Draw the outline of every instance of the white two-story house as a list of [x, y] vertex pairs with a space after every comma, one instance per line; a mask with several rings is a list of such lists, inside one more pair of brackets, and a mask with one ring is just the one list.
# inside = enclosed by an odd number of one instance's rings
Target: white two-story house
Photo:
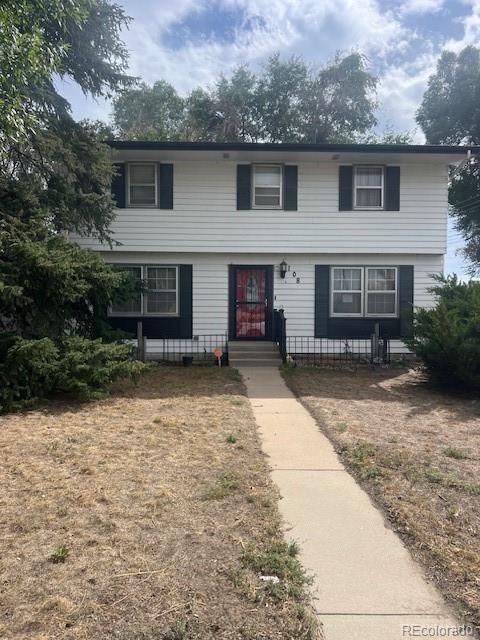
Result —
[[431, 305], [432, 274], [442, 274], [447, 235], [447, 207], [448, 167], [465, 159], [469, 148], [447, 146], [150, 142], [115, 141], [110, 143], [117, 172], [112, 189], [117, 206], [113, 232], [118, 245], [110, 248], [93, 239], [77, 238], [78, 243], [101, 253], [105, 260], [129, 270], [135, 278], [144, 279], [147, 289], [130, 302], [110, 309], [111, 325], [135, 334], [140, 319], [152, 350], [158, 340], [179, 341], [201, 341], [206, 336], [226, 336], [226, 340], [275, 341], [275, 310], [285, 310], [288, 337], [323, 339], [369, 337], [378, 325], [381, 335], [391, 339], [392, 351], [402, 351], [402, 338], [411, 331], [412, 307]]

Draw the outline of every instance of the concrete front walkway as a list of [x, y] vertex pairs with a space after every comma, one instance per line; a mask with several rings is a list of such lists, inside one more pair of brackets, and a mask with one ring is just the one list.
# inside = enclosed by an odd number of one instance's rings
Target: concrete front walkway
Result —
[[281, 492], [280, 510], [288, 528], [287, 537], [297, 540], [301, 548], [301, 559], [305, 568], [314, 575], [315, 608], [324, 626], [326, 640], [399, 640], [412, 637], [441, 638], [447, 634], [438, 631], [414, 635], [414, 628], [409, 635], [409, 626], [419, 625], [424, 628], [454, 627], [458, 624], [435, 588], [425, 580], [421, 571], [395, 533], [386, 525], [382, 515], [342, 465], [326, 437], [320, 432], [314, 419], [288, 389], [276, 368], [246, 367], [241, 369], [262, 439], [263, 448], [269, 459], [275, 481]]

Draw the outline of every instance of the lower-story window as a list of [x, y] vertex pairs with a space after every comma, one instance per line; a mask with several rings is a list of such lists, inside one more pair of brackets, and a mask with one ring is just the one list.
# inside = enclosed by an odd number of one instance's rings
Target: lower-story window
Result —
[[371, 316], [397, 316], [397, 269], [394, 267], [366, 267], [366, 315]]
[[140, 315], [175, 316], [179, 314], [179, 298], [178, 267], [169, 265], [117, 265], [118, 269], [130, 273], [133, 279], [143, 283], [142, 290], [135, 294], [127, 301], [113, 304], [109, 311], [109, 315], [116, 316], [136, 316]]
[[397, 317], [398, 280], [396, 267], [361, 267], [352, 266], [348, 267], [331, 267], [331, 299], [330, 303], [331, 317]]
[[363, 269], [354, 267], [334, 267], [332, 270], [332, 315], [341, 316], [359, 316], [363, 315]]
[[177, 314], [178, 302], [177, 271], [177, 267], [157, 266], [152, 267], [146, 267], [147, 284], [146, 299], [146, 313], [150, 314], [173, 315]]
[[131, 297], [127, 300], [113, 304], [109, 311], [109, 315], [138, 315], [142, 313], [142, 294], [140, 290], [140, 285], [142, 278], [142, 266], [115, 266], [115, 267], [115, 268], [129, 274], [135, 287], [138, 288], [138, 291], [133, 292]]

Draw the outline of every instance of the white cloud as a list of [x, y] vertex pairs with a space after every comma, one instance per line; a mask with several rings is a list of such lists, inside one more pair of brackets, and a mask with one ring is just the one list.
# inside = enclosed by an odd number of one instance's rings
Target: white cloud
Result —
[[[171, 82], [183, 93], [197, 85], [212, 82], [219, 72], [228, 71], [238, 63], [259, 64], [275, 51], [280, 50], [283, 55], [300, 54], [310, 61], [322, 62], [333, 56], [337, 49], [358, 49], [370, 56], [383, 57], [392, 51], [402, 47], [408, 39], [408, 34], [392, 12], [380, 10], [375, 0], [302, 0], [223, 0], [223, 6], [243, 9], [249, 17], [257, 19], [253, 30], [238, 30], [232, 42], [210, 41], [190, 41], [174, 51], [163, 44], [167, 28], [171, 30], [194, 7], [189, 0], [180, 0], [177, 14], [172, 8], [172, 4], [156, 6], [155, 15], [146, 20], [137, 21], [125, 35], [127, 45], [131, 52], [131, 71], [149, 82], [162, 77]], [[208, 5], [205, 1], [194, 4], [197, 12]]]
[[415, 121], [415, 114], [420, 104], [430, 75], [434, 72], [438, 55], [431, 51], [417, 57], [414, 61], [390, 67], [386, 70], [380, 81], [378, 89], [378, 95], [380, 103], [379, 121], [392, 125], [394, 129], [401, 131], [414, 131], [414, 141], [419, 144], [425, 143], [425, 137]]
[[[193, 12], [212, 10], [212, 0], [123, 0], [126, 11], [135, 18], [129, 30], [124, 32], [124, 38], [131, 53], [130, 72], [148, 82], [163, 78], [172, 83], [180, 93], [185, 94], [195, 86], [211, 84], [220, 72], [228, 72], [238, 63], [249, 63], [254, 70], [278, 49], [284, 57], [298, 53], [310, 61], [322, 63], [332, 58], [337, 50], [359, 50], [368, 56], [372, 69], [380, 75], [379, 92], [380, 108], [379, 112], [380, 128], [386, 124], [398, 130], [411, 130], [417, 128], [416, 141], [424, 142], [423, 135], [415, 123], [415, 113], [420, 103], [429, 76], [434, 71], [437, 59], [444, 46], [457, 51], [467, 44], [480, 42], [480, 0], [455, 0], [472, 9], [463, 21], [464, 33], [457, 41], [440, 36], [436, 42], [430, 42], [420, 33], [406, 27], [402, 20], [407, 14], [417, 15], [438, 11], [445, 5], [444, 0], [405, 0], [395, 9], [387, 10], [381, 0], [220, 0], [223, 8], [243, 10], [247, 18], [253, 18], [253, 28], [236, 30], [232, 41], [190, 39], [174, 50], [168, 45], [180, 22]], [[76, 107], [75, 115], [103, 116], [110, 111], [108, 103], [91, 103], [76, 95], [72, 87], [68, 91]]]
[[401, 6], [399, 12], [402, 16], [415, 14], [417, 15], [429, 13], [434, 13], [438, 12], [442, 8], [444, 4], [444, 0], [406, 0]]
[[460, 40], [450, 39], [445, 43], [445, 48], [454, 51], [458, 53], [461, 49], [468, 45], [480, 46], [480, 0], [463, 0], [463, 3], [471, 7], [471, 12], [463, 19], [464, 35]]
[[[435, 71], [437, 61], [443, 48], [458, 52], [468, 44], [480, 45], [480, 0], [463, 0], [464, 4], [471, 7], [471, 11], [462, 21], [464, 29], [462, 37], [458, 39], [450, 39], [443, 41], [423, 43], [424, 51], [411, 62], [402, 62], [391, 65], [387, 68], [382, 76], [378, 91], [381, 107], [379, 113], [379, 118], [381, 122], [393, 125], [396, 130], [415, 130], [415, 142], [424, 144], [425, 138], [415, 121], [415, 114], [419, 106], [429, 78]], [[421, 4], [424, 0], [414, 0]]]

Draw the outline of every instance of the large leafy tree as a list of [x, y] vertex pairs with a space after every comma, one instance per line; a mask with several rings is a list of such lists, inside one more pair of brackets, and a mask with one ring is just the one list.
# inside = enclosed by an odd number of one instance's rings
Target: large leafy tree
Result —
[[217, 111], [215, 98], [208, 92], [201, 88], [195, 88], [187, 98], [185, 104], [186, 108], [184, 126], [183, 132], [185, 140], [216, 141], [221, 120], [219, 112]]
[[301, 139], [302, 111], [301, 101], [308, 80], [308, 69], [306, 63], [300, 57], [294, 56], [288, 60], [282, 61], [278, 53], [270, 58], [258, 80], [256, 92], [256, 105], [262, 138], [272, 142], [293, 142]]
[[127, 89], [118, 95], [114, 101], [114, 125], [118, 132], [119, 137], [124, 139], [167, 140], [174, 140], [182, 136], [182, 130], [184, 102], [178, 95], [174, 87], [165, 81], [159, 80], [150, 87], [145, 82], [135, 87]]
[[74, 80], [85, 93], [95, 96], [108, 95], [133, 81], [124, 73], [127, 60], [126, 52], [120, 39], [120, 30], [128, 20], [120, 7], [106, 0], [3, 0], [0, 9], [0, 316], [3, 327], [23, 336], [36, 337], [47, 335], [55, 338], [67, 331], [92, 336], [99, 330], [97, 312], [122, 291], [124, 278], [110, 269], [101, 259], [70, 244], [66, 235], [71, 231], [93, 235], [105, 240], [110, 238], [109, 226], [113, 215], [113, 203], [109, 192], [111, 166], [108, 148], [99, 141], [98, 126], [86, 123], [77, 123], [71, 118], [69, 105], [57, 89], [57, 78]]
[[301, 137], [305, 142], [348, 142], [369, 130], [377, 123], [374, 113], [376, 107], [375, 94], [377, 79], [367, 71], [365, 58], [357, 52], [346, 56], [338, 54], [332, 64], [318, 70], [310, 76], [302, 94], [300, 105], [300, 112], [302, 116]]
[[259, 127], [256, 116], [256, 77], [244, 65], [235, 69], [230, 79], [222, 74], [216, 84], [213, 99], [215, 105], [216, 127], [216, 140], [221, 141], [256, 141], [260, 134]]
[[[417, 114], [417, 120], [424, 132], [429, 143], [464, 144], [480, 145], [480, 49], [469, 45], [459, 53], [444, 51], [438, 61], [436, 71], [429, 79], [428, 86]], [[464, 253], [470, 264], [472, 273], [480, 269], [480, 161], [477, 155], [452, 177], [449, 193], [449, 200], [458, 230], [462, 233], [466, 243]]]
[[375, 96], [376, 80], [367, 70], [365, 58], [359, 54], [337, 54], [332, 63], [320, 68], [309, 67], [301, 57], [295, 56], [283, 61], [278, 53], [268, 60], [259, 74], [254, 74], [245, 66], [237, 67], [230, 76], [221, 75], [210, 88], [196, 88], [182, 102], [172, 86], [161, 80], [150, 87], [145, 84], [125, 92], [114, 102], [114, 122], [119, 136], [134, 139], [162, 138], [228, 142], [242, 141], [301, 142], [350, 141], [366, 133], [376, 122], [374, 114], [376, 106]]

